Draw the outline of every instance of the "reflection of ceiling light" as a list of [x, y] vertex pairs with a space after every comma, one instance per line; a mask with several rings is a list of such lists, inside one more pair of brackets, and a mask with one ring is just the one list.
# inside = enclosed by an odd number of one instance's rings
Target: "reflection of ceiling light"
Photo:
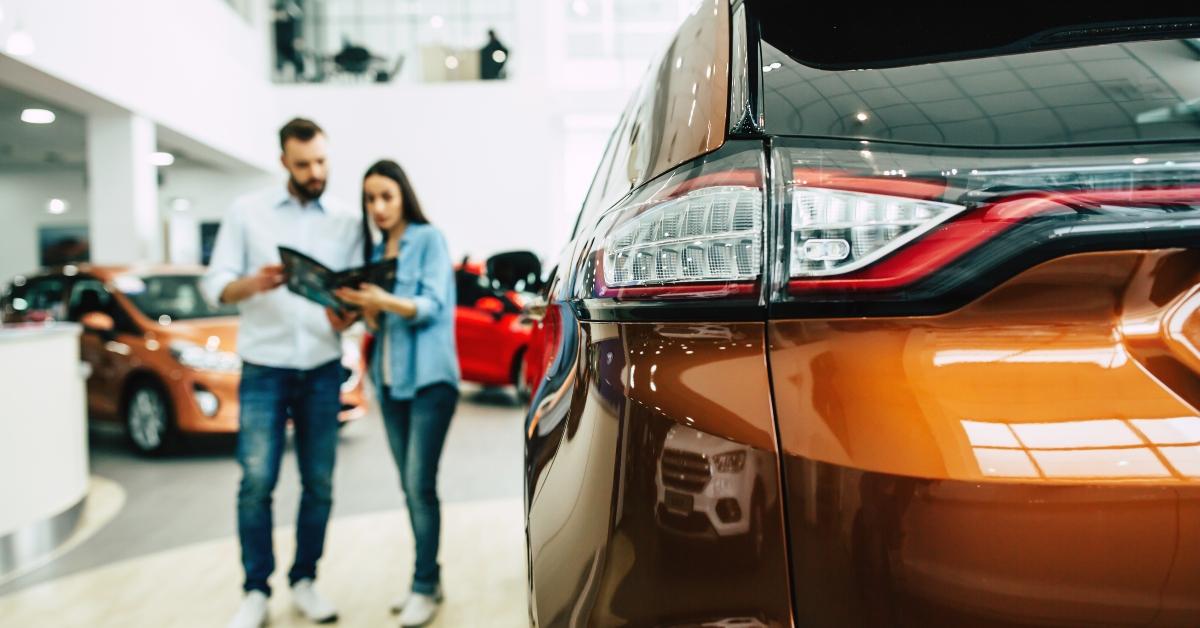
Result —
[[589, 3], [585, 0], [575, 0], [572, 5], [572, 8], [575, 14], [579, 16], [587, 16], [590, 12], [590, 8]]
[[21, 121], [31, 124], [49, 124], [55, 122], [56, 116], [52, 111], [44, 109], [31, 108], [22, 110]]
[[495, 50], [492, 55], [492, 59], [497, 63], [501, 63], [505, 62], [507, 58], [507, 54], [502, 50]]
[[176, 212], [186, 212], [190, 210], [192, 205], [189, 199], [181, 197], [178, 197], [171, 200], [171, 208]]
[[22, 30], [18, 29], [11, 34], [7, 40], [6, 49], [7, 54], [17, 57], [28, 56], [34, 54], [35, 50], [35, 45], [32, 35]]
[[863, 112], [859, 112], [855, 117], [860, 122], [864, 122], [868, 120], [868, 116], [867, 114]]
[[447, 68], [453, 70], [459, 67], [459, 61], [456, 56], [451, 55], [446, 57], [445, 64]]
[[49, 200], [47, 206], [47, 210], [50, 214], [59, 215], [66, 213], [69, 207], [65, 200], [54, 198]]
[[1142, 165], [1148, 163], [1148, 158], [1140, 157], [1132, 159], [1132, 163], [1136, 165]]
[[150, 159], [151, 164], [158, 167], [164, 167], [173, 165], [175, 161], [175, 157], [171, 153], [165, 152], [156, 152], [151, 154]]
[[445, 23], [444, 18], [438, 15], [434, 15], [436, 16], [431, 17], [430, 22], [431, 27], [435, 29], [440, 29], [444, 27]]

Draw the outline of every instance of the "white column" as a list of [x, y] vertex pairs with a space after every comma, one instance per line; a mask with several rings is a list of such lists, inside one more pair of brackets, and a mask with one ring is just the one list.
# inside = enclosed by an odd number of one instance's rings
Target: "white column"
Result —
[[91, 262], [98, 264], [126, 264], [138, 262], [161, 262], [163, 258], [162, 224], [159, 216], [156, 167], [151, 164], [151, 155], [156, 151], [156, 131], [152, 121], [130, 113], [90, 115], [87, 124], [87, 174]]

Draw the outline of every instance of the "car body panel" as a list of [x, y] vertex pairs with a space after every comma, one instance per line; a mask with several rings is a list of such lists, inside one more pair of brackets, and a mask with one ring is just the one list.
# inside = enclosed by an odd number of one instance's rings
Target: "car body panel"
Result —
[[1178, 626], [1200, 623], [1200, 418], [1194, 402], [1198, 371], [1186, 367], [1195, 338], [1193, 322], [1200, 256], [1194, 251], [1160, 250], [1083, 254], [1056, 259], [1028, 270], [955, 313], [932, 317], [772, 321], [770, 325], [772, 378], [784, 456], [798, 621], [806, 625], [1080, 625], [1101, 623]]
[[[790, 621], [782, 506], [773, 496], [778, 470], [762, 323], [722, 325], [586, 323], [579, 326], [578, 351], [556, 396], [544, 390], [530, 449], [528, 525], [536, 615], [540, 625], [568, 625], [574, 620], [594, 625], [634, 624], [687, 625], [741, 618], [775, 626]], [[742, 550], [748, 526], [713, 526], [711, 534], [680, 534], [680, 527], [660, 517], [663, 452], [669, 439], [703, 440], [714, 450], [747, 452], [746, 472], [713, 478], [714, 496], [739, 500], [743, 517], [751, 516], [754, 501], [760, 499], [761, 548], [755, 553]], [[737, 587], [712, 577], [713, 573], [738, 573]], [[742, 374], [741, 386], [726, 386], [730, 368]]]

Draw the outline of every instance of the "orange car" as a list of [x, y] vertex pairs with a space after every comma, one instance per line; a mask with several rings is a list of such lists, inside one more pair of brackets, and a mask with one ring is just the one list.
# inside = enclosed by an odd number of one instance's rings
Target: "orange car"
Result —
[[[16, 279], [0, 305], [5, 323], [62, 320], [80, 322], [84, 326], [81, 354], [92, 370], [87, 385], [90, 418], [125, 424], [132, 447], [145, 454], [159, 454], [169, 450], [186, 434], [229, 434], [238, 432], [238, 386], [241, 363], [235, 351], [237, 330], [236, 307], [211, 308], [202, 298], [197, 285], [204, 269], [196, 267], [160, 267], [144, 269], [69, 265], [59, 270]], [[338, 419], [344, 423], [366, 414], [359, 346], [347, 337], [343, 362], [348, 373], [342, 387], [342, 411]]]
[[802, 626], [807, 627], [1200, 626], [1200, 62], [1200, 16], [1152, 15], [1163, 6], [1042, 5], [1035, 11], [956, 12], [910, 3], [902, 7], [846, 6], [842, 19], [822, 18], [813, 3], [705, 0], [686, 20], [629, 103], [609, 141], [565, 249], [529, 317], [538, 319], [529, 348], [535, 390], [525, 426], [525, 502], [530, 622], [536, 626]]

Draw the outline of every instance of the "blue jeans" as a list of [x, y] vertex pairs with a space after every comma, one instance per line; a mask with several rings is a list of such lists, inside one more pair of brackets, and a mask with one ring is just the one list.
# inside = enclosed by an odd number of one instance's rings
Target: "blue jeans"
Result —
[[322, 555], [327, 524], [332, 506], [332, 477], [336, 455], [342, 367], [338, 360], [309, 370], [285, 369], [244, 363], [239, 389], [240, 413], [237, 458], [242, 470], [237, 506], [239, 536], [246, 579], [244, 585], [246, 591], [258, 590], [270, 595], [268, 580], [275, 568], [273, 545], [272, 494], [277, 482], [286, 441], [286, 425], [290, 416], [294, 429], [294, 442], [303, 488], [296, 529], [296, 555], [288, 577], [291, 583], [306, 579], [315, 579], [317, 562]]
[[440, 582], [440, 567], [437, 560], [440, 540], [440, 508], [436, 480], [440, 457], [449, 427], [458, 399], [458, 390], [450, 384], [436, 384], [418, 390], [414, 399], [398, 401], [390, 398], [386, 393], [382, 394], [381, 408], [391, 450], [397, 466], [409, 513], [416, 546], [416, 556], [412, 590], [417, 593], [431, 595], [436, 591]]

